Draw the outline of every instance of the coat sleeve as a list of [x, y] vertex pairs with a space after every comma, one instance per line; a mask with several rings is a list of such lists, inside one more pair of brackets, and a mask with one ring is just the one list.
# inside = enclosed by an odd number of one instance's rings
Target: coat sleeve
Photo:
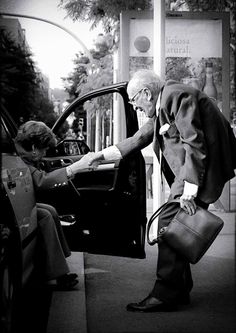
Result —
[[181, 167], [179, 177], [187, 182], [195, 184], [199, 186], [203, 184], [206, 169], [207, 155], [207, 148], [203, 130], [203, 125], [201, 121], [200, 112], [198, 104], [197, 96], [191, 94], [185, 93], [181, 93], [178, 97], [176, 101], [175, 109], [177, 112], [175, 115], [175, 123], [178, 130], [180, 134], [180, 139], [183, 145], [185, 152], [185, 158], [184, 163]]
[[63, 168], [55, 170], [51, 172], [47, 173], [44, 171], [39, 170], [36, 168], [30, 165], [30, 169], [34, 185], [36, 192], [38, 192], [67, 185], [68, 185], [68, 180], [66, 170], [66, 168]]
[[124, 157], [132, 153], [139, 151], [147, 146], [153, 141], [154, 127], [154, 122], [152, 118], [150, 118], [133, 136], [126, 139], [122, 141], [116, 145], [119, 150], [120, 150], [122, 157]]

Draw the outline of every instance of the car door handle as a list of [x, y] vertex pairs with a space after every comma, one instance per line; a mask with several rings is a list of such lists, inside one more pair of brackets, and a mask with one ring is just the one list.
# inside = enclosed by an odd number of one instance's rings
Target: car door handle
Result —
[[10, 190], [16, 187], [16, 182], [12, 180], [8, 180], [7, 183], [7, 185], [9, 189]]
[[13, 179], [11, 174], [9, 170], [7, 170], [7, 186], [9, 189], [10, 190], [16, 187], [16, 181], [14, 180]]
[[72, 164], [74, 162], [72, 160], [68, 159], [60, 159], [61, 165], [62, 166], [64, 167]]

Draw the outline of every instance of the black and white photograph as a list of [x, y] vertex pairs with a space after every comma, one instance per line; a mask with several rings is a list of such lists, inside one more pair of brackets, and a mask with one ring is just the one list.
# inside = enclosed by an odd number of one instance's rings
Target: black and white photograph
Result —
[[236, 329], [235, 261], [236, 192], [236, 27], [236, 3], [232, 0], [40, 0], [0, 0], [0, 145], [1, 149], [0, 228], [0, 333], [233, 333]]

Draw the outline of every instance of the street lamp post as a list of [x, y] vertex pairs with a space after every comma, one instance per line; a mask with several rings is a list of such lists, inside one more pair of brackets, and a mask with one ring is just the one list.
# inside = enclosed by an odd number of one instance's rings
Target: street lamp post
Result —
[[15, 17], [20, 17], [25, 18], [32, 19], [48, 23], [49, 24], [53, 25], [63, 30], [74, 38], [80, 45], [83, 49], [90, 60], [91, 65], [93, 60], [91, 53], [90, 52], [81, 40], [72, 32], [66, 28], [59, 24], [49, 20], [34, 16], [21, 14], [11, 13], [0, 12], [0, 16]]

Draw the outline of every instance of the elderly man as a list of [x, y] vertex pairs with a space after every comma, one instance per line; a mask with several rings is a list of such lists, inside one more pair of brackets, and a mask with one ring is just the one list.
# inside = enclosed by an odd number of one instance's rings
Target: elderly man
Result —
[[[136, 110], [141, 110], [150, 118], [145, 125], [136, 132], [133, 137], [128, 138], [114, 146], [109, 147], [95, 154], [89, 163], [101, 160], [121, 159], [153, 142], [153, 148], [158, 158], [161, 150], [161, 168], [170, 187], [170, 199], [180, 198], [180, 206], [190, 215], [195, 213], [196, 205], [206, 208], [218, 199], [222, 192], [225, 183], [235, 176], [234, 170], [236, 166], [236, 140], [229, 123], [213, 101], [204, 93], [192, 87], [173, 81], [162, 82], [158, 76], [151, 70], [141, 70], [136, 72], [128, 84], [127, 90], [130, 102]], [[157, 278], [153, 290], [142, 302], [128, 304], [127, 310], [147, 312], [160, 311], [171, 311], [176, 310], [179, 304], [188, 304], [190, 300], [190, 294], [193, 284], [189, 262], [177, 253], [163, 241], [159, 245], [157, 267]], [[179, 204], [168, 205], [159, 217], [158, 229], [167, 226], [179, 208]]]

